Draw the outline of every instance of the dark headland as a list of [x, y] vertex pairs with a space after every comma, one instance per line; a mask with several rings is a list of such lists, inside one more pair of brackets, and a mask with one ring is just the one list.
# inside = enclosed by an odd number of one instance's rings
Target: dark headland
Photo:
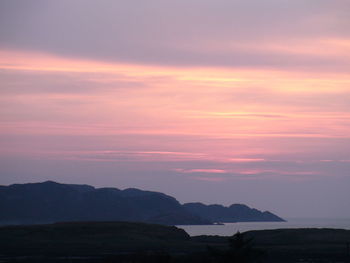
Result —
[[283, 219], [267, 211], [263, 212], [241, 204], [236, 204], [226, 207], [219, 205], [206, 205], [199, 203], [180, 204], [175, 198], [163, 193], [147, 191], [132, 188], [123, 190], [115, 188], [97, 188], [87, 185], [62, 184], [50, 181], [41, 183], [17, 184], [6, 186], [0, 186], [0, 224], [4, 225], [15, 224], [41, 224], [72, 221], [123, 221], [153, 223], [167, 225], [194, 225], [232, 222], [283, 221]]

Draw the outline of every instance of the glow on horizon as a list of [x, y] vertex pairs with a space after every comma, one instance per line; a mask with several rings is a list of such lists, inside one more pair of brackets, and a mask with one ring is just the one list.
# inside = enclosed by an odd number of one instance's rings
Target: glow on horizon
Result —
[[[2, 134], [81, 135], [160, 135], [199, 136], [215, 139], [228, 139], [256, 137], [269, 138], [349, 138], [349, 129], [350, 113], [333, 104], [326, 112], [321, 100], [327, 103], [328, 95], [346, 93], [350, 92], [350, 78], [343, 74], [287, 71], [239, 68], [231, 69], [226, 68], [166, 67], [132, 64], [123, 64], [65, 58], [45, 54], [13, 51], [0, 51], [1, 62], [0, 68], [6, 73], [15, 73], [21, 76], [45, 76], [46, 72], [53, 72], [61, 78], [69, 77], [76, 81], [83, 80], [93, 88], [83, 93], [68, 89], [62, 91], [56, 88], [51, 91], [49, 86], [38, 92], [29, 91], [37, 85], [41, 85], [38, 77], [38, 83], [19, 83], [20, 92], [8, 90], [3, 93], [2, 101], [20, 105], [25, 109], [36, 108], [38, 104], [48, 109], [53, 105], [59, 110], [58, 119], [42, 118], [40, 110], [27, 118], [22, 119], [24, 113], [14, 114], [11, 120], [1, 120]], [[313, 96], [320, 96], [317, 105], [309, 107]], [[131, 82], [136, 88], [123, 88]], [[78, 102], [77, 106], [68, 103], [70, 101]], [[65, 106], [60, 106], [60, 102], [65, 102]], [[258, 95], [257, 100], [251, 99]], [[169, 151], [173, 150], [171, 145]]]

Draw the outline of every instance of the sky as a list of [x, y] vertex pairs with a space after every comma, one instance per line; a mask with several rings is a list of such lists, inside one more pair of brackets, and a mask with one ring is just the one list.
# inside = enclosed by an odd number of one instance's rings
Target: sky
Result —
[[4, 185], [52, 180], [63, 183], [89, 184], [97, 187], [136, 188], [163, 192], [173, 196], [182, 203], [199, 201], [208, 204], [222, 204], [243, 203], [261, 210], [268, 210], [284, 217], [350, 218], [350, 0], [179, 0], [175, 1], [153, 0], [141, 1], [93, 0], [2, 0], [0, 4], [0, 184]]

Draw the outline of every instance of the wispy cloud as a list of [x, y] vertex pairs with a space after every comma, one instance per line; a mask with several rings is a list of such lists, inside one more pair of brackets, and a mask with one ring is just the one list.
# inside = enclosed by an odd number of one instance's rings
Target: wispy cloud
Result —
[[225, 170], [221, 169], [184, 169], [178, 168], [174, 170], [181, 173], [196, 173], [213, 174], [220, 174], [229, 173]]
[[[1, 34], [0, 43], [2, 48], [16, 48], [21, 50], [42, 51], [63, 56], [86, 58], [96, 60], [144, 64], [183, 66], [202, 66], [288, 69], [298, 71], [321, 71], [348, 72], [349, 65], [348, 52], [349, 41], [348, 26], [349, 5], [344, 1], [311, 0], [306, 2], [296, 1], [289, 3], [287, 10], [284, 2], [272, 0], [251, 3], [243, 0], [235, 1], [176, 1], [176, 3], [153, 0], [149, 3], [117, 2], [99, 2], [78, 0], [74, 2], [64, 0], [48, 4], [43, 1], [26, 1], [25, 5], [18, 2], [1, 2], [2, 13], [0, 23]], [[56, 32], [64, 32], [65, 38]], [[81, 12], [84, 5], [85, 13]]]

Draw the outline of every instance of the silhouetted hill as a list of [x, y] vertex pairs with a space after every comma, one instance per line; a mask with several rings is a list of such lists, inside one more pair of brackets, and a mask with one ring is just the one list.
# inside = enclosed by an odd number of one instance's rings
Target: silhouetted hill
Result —
[[68, 222], [64, 223], [60, 223], [41, 225], [9, 226], [5, 227], [0, 227], [0, 240], [1, 254], [10, 255], [28, 256], [44, 254], [59, 255], [88, 256], [116, 253], [115, 254], [133, 252], [140, 250], [144, 250], [165, 248], [171, 250], [185, 249], [190, 240], [190, 236], [185, 231], [174, 226], [165, 226], [156, 224], [152, 224], [129, 222]]
[[243, 205], [233, 205], [228, 208], [218, 205], [207, 206], [197, 203], [181, 205], [176, 199], [163, 193], [147, 191], [132, 188], [123, 190], [115, 188], [97, 188], [87, 185], [64, 184], [49, 181], [41, 183], [19, 184], [0, 187], [0, 224], [31, 224], [76, 221], [120, 221], [143, 222], [171, 225], [210, 224], [214, 222], [259, 221], [281, 221], [282, 219], [268, 212], [261, 212]]
[[248, 206], [241, 204], [234, 204], [228, 207], [225, 207], [221, 205], [205, 205], [201, 203], [187, 203], [183, 205], [189, 212], [194, 214], [200, 217], [205, 218], [214, 222], [230, 223], [231, 222], [270, 222], [268, 221], [274, 222], [285, 221], [285, 220], [267, 211], [263, 212], [253, 208], [249, 208]]
[[[82, 263], [133, 262], [137, 263], [156, 262], [206, 263], [219, 262], [263, 262], [276, 263], [315, 262], [342, 263], [349, 262], [349, 254], [350, 230], [332, 229], [285, 229], [250, 231], [243, 233], [241, 241], [233, 243], [235, 237], [213, 236], [202, 236], [190, 237], [185, 231], [174, 226], [165, 226], [153, 224], [122, 222], [69, 222], [43, 225], [10, 226], [0, 227], [0, 262], [34, 263], [49, 262], [76, 262]], [[242, 260], [235, 260], [237, 255], [244, 256]]]
[[186, 210], [175, 198], [166, 195], [162, 193], [146, 191], [135, 189], [120, 190], [115, 188], [103, 188], [97, 189], [91, 186], [83, 185], [60, 184], [55, 182], [48, 181], [43, 183], [20, 184], [16, 184], [0, 188], [0, 223], [5, 224], [17, 224], [48, 223], [64, 221], [133, 221], [166, 224], [211, 224], [211, 222], [194, 215]]

